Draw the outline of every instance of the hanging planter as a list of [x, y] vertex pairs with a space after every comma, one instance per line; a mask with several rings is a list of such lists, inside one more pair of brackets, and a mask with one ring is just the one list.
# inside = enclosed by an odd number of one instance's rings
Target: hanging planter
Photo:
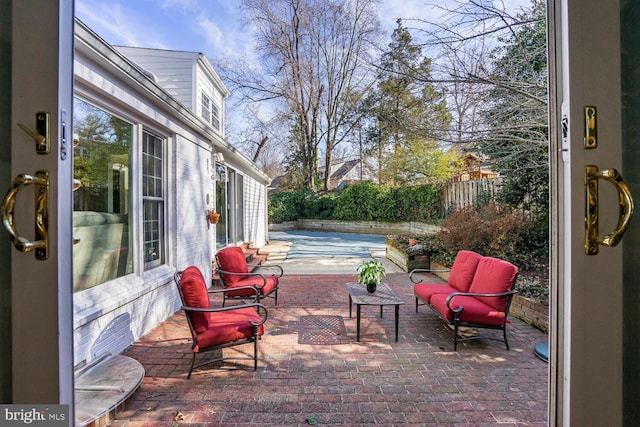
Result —
[[207, 213], [207, 217], [210, 223], [213, 224], [217, 224], [219, 220], [220, 216], [220, 214], [215, 212], [212, 210], [208, 210]]

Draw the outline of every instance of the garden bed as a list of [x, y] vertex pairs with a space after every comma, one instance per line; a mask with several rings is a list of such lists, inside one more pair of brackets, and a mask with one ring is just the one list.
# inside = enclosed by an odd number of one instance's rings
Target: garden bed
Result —
[[405, 272], [409, 272], [414, 269], [419, 268], [430, 269], [430, 256], [427, 254], [409, 255], [404, 251], [396, 247], [386, 244], [386, 257]]

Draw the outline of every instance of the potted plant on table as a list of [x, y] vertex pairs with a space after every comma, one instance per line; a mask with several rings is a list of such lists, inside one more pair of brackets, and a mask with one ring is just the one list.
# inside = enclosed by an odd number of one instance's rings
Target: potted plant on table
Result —
[[371, 260], [363, 262], [357, 269], [358, 275], [358, 282], [365, 284], [369, 293], [375, 292], [376, 288], [381, 282], [382, 278], [385, 274], [385, 270], [381, 262], [376, 260]]

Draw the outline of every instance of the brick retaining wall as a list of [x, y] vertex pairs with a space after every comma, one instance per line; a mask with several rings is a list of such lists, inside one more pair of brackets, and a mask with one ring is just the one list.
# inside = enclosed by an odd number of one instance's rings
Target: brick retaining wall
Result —
[[435, 225], [417, 222], [405, 222], [395, 223], [371, 221], [349, 221], [327, 220], [301, 219], [297, 221], [286, 222], [281, 224], [269, 224], [269, 231], [305, 230], [314, 231], [339, 232], [370, 234], [383, 235], [396, 234], [417, 236], [421, 235], [434, 234], [441, 228]]
[[510, 315], [524, 321], [529, 324], [546, 333], [548, 333], [549, 325], [549, 307], [535, 300], [519, 295], [514, 295], [510, 309]]

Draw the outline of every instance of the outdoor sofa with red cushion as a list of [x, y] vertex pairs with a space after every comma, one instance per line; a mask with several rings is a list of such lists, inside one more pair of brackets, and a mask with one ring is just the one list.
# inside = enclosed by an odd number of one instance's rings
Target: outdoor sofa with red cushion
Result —
[[[254, 361], [254, 370], [257, 369], [258, 351], [257, 343], [260, 337], [264, 332], [264, 324], [267, 319], [267, 310], [265, 306], [256, 302], [228, 307], [212, 308], [209, 295], [219, 293], [226, 293], [227, 289], [208, 290], [202, 273], [198, 267], [191, 266], [182, 271], [175, 272], [174, 279], [178, 288], [182, 304], [181, 308], [185, 313], [192, 337], [192, 347], [193, 353], [190, 370], [187, 378], [190, 378], [194, 368], [217, 361], [226, 360], [222, 355], [218, 358], [207, 360], [200, 364], [194, 366], [196, 354], [248, 343], [253, 343], [253, 356], [248, 358]], [[247, 286], [246, 292], [253, 292], [254, 302], [258, 297], [258, 289]]]
[[423, 283], [416, 274], [435, 271], [426, 269], [416, 269], [411, 271], [410, 278], [414, 285], [414, 293], [416, 300], [416, 313], [419, 305], [427, 305], [442, 318], [454, 326], [454, 351], [457, 351], [457, 342], [482, 338], [495, 339], [488, 336], [472, 336], [463, 338], [459, 337], [459, 326], [465, 326], [477, 328], [498, 329], [503, 331], [504, 342], [508, 350], [509, 348], [506, 332], [507, 318], [512, 298], [516, 292], [514, 288], [519, 268], [508, 262], [497, 258], [483, 256], [473, 251], [459, 251], [450, 272], [447, 284]]
[[[277, 306], [277, 294], [279, 286], [279, 279], [283, 274], [283, 270], [281, 266], [277, 265], [254, 266], [247, 263], [244, 253], [240, 247], [236, 246], [231, 246], [222, 249], [217, 252], [215, 256], [217, 266], [216, 270], [219, 275], [223, 288], [229, 291], [224, 294], [223, 302], [223, 306], [225, 306], [226, 299], [237, 298], [241, 299], [253, 296], [253, 292], [246, 287], [257, 287], [259, 294], [258, 300], [268, 296], [273, 296]], [[275, 270], [270, 274], [264, 274], [250, 270], [250, 267], [256, 267], [262, 270], [270, 269]]]

